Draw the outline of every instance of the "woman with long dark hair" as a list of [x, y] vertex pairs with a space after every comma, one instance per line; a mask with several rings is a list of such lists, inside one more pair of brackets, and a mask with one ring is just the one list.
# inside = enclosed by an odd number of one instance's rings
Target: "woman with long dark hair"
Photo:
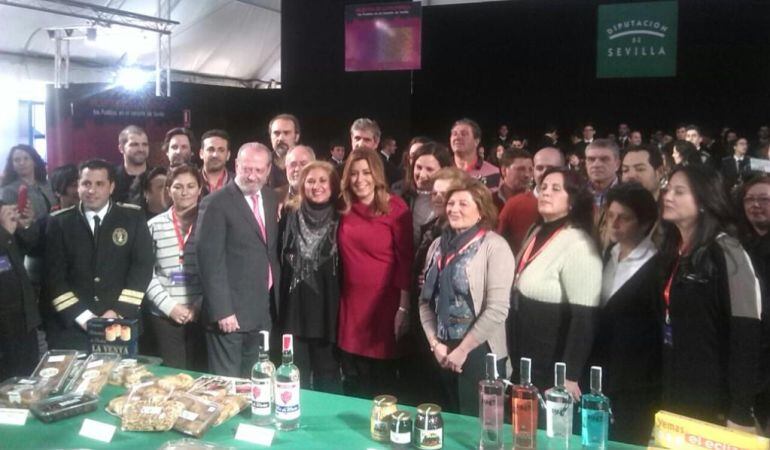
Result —
[[445, 167], [453, 166], [452, 154], [444, 145], [434, 142], [429, 142], [421, 145], [410, 158], [411, 162], [409, 172], [412, 176], [412, 182], [408, 184], [402, 196], [408, 205], [413, 217], [413, 242], [418, 243], [421, 239], [421, 227], [432, 220], [435, 216], [431, 201], [432, 175]]
[[6, 162], [2, 185], [2, 193], [0, 197], [6, 204], [17, 204], [19, 191], [23, 184], [27, 190], [27, 196], [33, 212], [35, 220], [46, 216], [57, 202], [47, 177], [46, 170], [46, 164], [34, 148], [24, 144], [20, 144], [11, 148]]
[[512, 321], [515, 337], [512, 343], [518, 357], [532, 358], [532, 381], [542, 391], [553, 385], [552, 373], [555, 362], [566, 362], [567, 372], [566, 387], [576, 400], [581, 396], [578, 381], [584, 373], [594, 337], [599, 309], [602, 277], [602, 265], [595, 240], [592, 236], [593, 224], [593, 196], [588, 190], [586, 181], [577, 173], [564, 168], [549, 168], [544, 174], [539, 185], [538, 209], [540, 216], [539, 223], [525, 240], [517, 260], [514, 303], [516, 314]]
[[281, 332], [294, 334], [294, 351], [295, 363], [302, 368], [300, 374], [302, 387], [336, 393], [340, 392], [340, 368], [338, 355], [335, 348], [340, 294], [340, 270], [337, 234], [340, 219], [339, 208], [339, 178], [333, 165], [324, 161], [315, 161], [307, 164], [300, 173], [297, 196], [285, 205], [279, 226], [281, 233], [280, 259], [282, 267], [280, 285], [281, 290], [278, 323]]
[[676, 413], [746, 431], [754, 431], [752, 409], [757, 390], [761, 302], [758, 282], [748, 257], [735, 236], [734, 216], [719, 176], [714, 170], [703, 165], [692, 164], [676, 168], [672, 174], [662, 201], [662, 224], [664, 236], [661, 250], [662, 286], [661, 316], [663, 345], [663, 408]]

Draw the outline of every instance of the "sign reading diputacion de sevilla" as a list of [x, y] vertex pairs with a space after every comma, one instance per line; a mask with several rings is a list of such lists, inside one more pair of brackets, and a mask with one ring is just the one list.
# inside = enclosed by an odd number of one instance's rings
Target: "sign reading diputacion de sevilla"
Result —
[[670, 77], [676, 75], [678, 7], [677, 1], [657, 1], [655, 2], [599, 5], [598, 9], [597, 32], [597, 78], [656, 77]]

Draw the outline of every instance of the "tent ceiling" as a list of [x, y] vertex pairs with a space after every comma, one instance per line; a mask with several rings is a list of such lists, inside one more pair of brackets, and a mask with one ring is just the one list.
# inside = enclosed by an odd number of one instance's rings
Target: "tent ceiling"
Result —
[[[171, 66], [173, 79], [199, 76], [207, 82], [242, 80], [248, 82], [280, 80], [280, 7], [281, 0], [199, 0], [193, 1], [171, 0], [171, 19], [180, 23], [171, 29]], [[4, 31], [0, 36], [0, 57], [5, 56], [4, 72], [9, 64], [38, 78], [42, 75], [49, 80], [53, 78], [53, 62], [48, 60], [54, 55], [55, 46], [46, 33], [45, 28], [84, 26], [91, 25], [88, 20], [4, 5], [0, 1], [0, 17], [4, 18]], [[70, 41], [73, 69], [70, 74], [70, 82], [93, 81], [112, 81], [98, 79], [110, 76], [119, 66], [134, 64], [150, 68], [154, 67], [157, 47], [157, 33], [122, 26], [113, 25], [109, 27], [98, 27], [96, 41], [90, 42], [80, 40]], [[82, 2], [152, 16], [158, 16], [158, 0], [81, 0]], [[81, 70], [85, 66], [99, 70]], [[47, 65], [48, 73], [43, 70]]]

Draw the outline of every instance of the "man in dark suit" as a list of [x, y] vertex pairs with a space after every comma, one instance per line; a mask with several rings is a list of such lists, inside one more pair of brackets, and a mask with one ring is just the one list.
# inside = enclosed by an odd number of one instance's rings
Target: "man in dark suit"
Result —
[[729, 193], [737, 183], [749, 174], [749, 159], [746, 155], [748, 148], [748, 144], [746, 138], [740, 138], [733, 143], [733, 155], [724, 157], [721, 162], [721, 166], [720, 170], [724, 179], [724, 186], [728, 193]]
[[278, 289], [274, 285], [280, 278], [277, 251], [278, 232], [277, 221], [278, 200], [273, 190], [265, 185], [271, 169], [271, 150], [262, 143], [253, 142], [242, 145], [238, 152], [235, 179], [223, 189], [209, 195], [200, 203], [196, 246], [199, 270], [204, 293], [203, 308], [203, 322], [207, 328], [206, 334], [209, 368], [213, 373], [230, 376], [248, 377], [252, 365], [258, 357], [259, 330], [269, 330], [277, 313]]

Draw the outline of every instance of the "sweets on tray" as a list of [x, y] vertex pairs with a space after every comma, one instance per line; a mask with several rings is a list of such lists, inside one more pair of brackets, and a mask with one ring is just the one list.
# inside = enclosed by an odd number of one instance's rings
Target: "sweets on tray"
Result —
[[76, 350], [49, 350], [41, 359], [32, 376], [47, 379], [51, 387], [52, 392], [57, 392], [61, 391], [66, 381], [76, 362], [78, 353]]
[[0, 384], [0, 406], [22, 408], [26, 408], [46, 397], [52, 390], [50, 381], [44, 378], [38, 377], [11, 377]]
[[109, 353], [92, 353], [84, 363], [77, 377], [72, 380], [67, 390], [68, 392], [83, 393], [89, 393], [93, 395], [98, 396], [104, 386], [107, 382], [114, 365], [118, 362], [120, 358], [117, 354]]
[[171, 393], [157, 386], [155, 382], [151, 382], [135, 387], [128, 396], [123, 405], [121, 413], [121, 430], [126, 431], [168, 431], [173, 427], [184, 408], [184, 404], [173, 399]]
[[95, 396], [87, 393], [71, 393], [49, 398], [38, 402], [32, 405], [30, 409], [33, 414], [40, 420], [47, 423], [52, 422], [97, 410], [99, 398]]
[[172, 396], [174, 400], [183, 404], [184, 408], [174, 425], [174, 429], [180, 432], [199, 438], [209, 430], [220, 416], [222, 408], [219, 404], [205, 399], [204, 398], [186, 393], [175, 392]]

